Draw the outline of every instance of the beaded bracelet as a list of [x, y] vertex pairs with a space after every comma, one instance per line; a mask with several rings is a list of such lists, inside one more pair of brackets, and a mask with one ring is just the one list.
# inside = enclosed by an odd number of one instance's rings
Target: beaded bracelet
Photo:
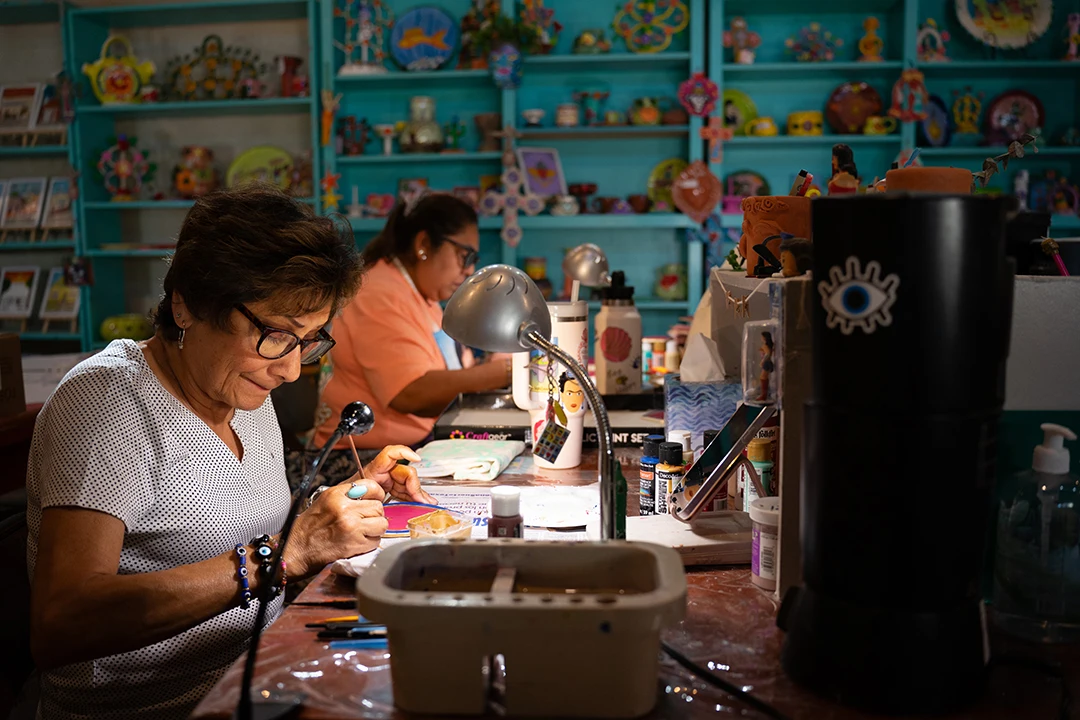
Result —
[[245, 610], [249, 608], [252, 595], [249, 584], [247, 564], [247, 550], [245, 546], [241, 544], [236, 544], [235, 549], [239, 562], [237, 573], [241, 589], [241, 603], [240, 607]]
[[286, 564], [283, 558], [280, 564], [281, 577], [279, 583], [274, 583], [273, 557], [276, 547], [269, 536], [265, 534], [251, 540], [251, 544], [255, 547], [255, 551], [260, 560], [260, 570], [263, 581], [270, 583], [271, 596], [276, 597], [282, 594], [287, 583]]

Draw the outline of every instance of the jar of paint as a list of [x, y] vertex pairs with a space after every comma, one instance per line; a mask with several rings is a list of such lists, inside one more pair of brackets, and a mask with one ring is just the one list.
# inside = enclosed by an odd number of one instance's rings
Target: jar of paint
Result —
[[776, 587], [777, 552], [780, 509], [780, 499], [776, 497], [757, 498], [751, 504], [749, 512], [752, 525], [751, 580], [752, 584], [766, 591], [775, 591]]
[[660, 435], [651, 435], [646, 437], [643, 447], [643, 454], [639, 462], [639, 516], [655, 515], [655, 473], [656, 467], [659, 462], [659, 447], [664, 437]]
[[668, 497], [673, 490], [681, 484], [685, 471], [685, 466], [683, 462], [683, 445], [678, 442], [665, 442], [660, 444], [659, 451], [659, 462], [656, 466], [655, 481], [656, 490], [655, 509], [656, 514], [665, 514], [669, 513], [668, 502]]
[[[754, 438], [747, 446], [747, 457], [757, 474], [763, 491], [767, 495], [772, 491], [775, 444], [772, 439]], [[743, 479], [743, 512], [749, 512], [753, 502], [760, 497], [751, 477], [746, 473]]]
[[498, 486], [492, 489], [491, 498], [491, 517], [488, 523], [488, 536], [492, 538], [522, 538], [524, 523], [520, 510], [520, 490], [514, 487], [504, 486]]

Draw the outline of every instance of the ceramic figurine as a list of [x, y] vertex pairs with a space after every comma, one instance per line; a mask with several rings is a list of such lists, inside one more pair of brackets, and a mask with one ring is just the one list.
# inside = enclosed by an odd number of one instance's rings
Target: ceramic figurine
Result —
[[798, 35], [788, 38], [785, 43], [788, 53], [792, 54], [798, 62], [810, 62], [833, 61], [836, 56], [836, 50], [843, 47], [843, 40], [833, 36], [831, 32], [823, 29], [820, 23], [814, 22], [801, 30]]
[[781, 275], [785, 277], [794, 277], [802, 275], [811, 270], [813, 255], [813, 246], [810, 240], [803, 238], [789, 236], [782, 239], [779, 247], [780, 251]]
[[441, 128], [435, 120], [435, 99], [428, 96], [415, 96], [410, 101], [410, 119], [400, 134], [399, 143], [402, 153], [409, 153], [440, 152], [444, 146], [444, 138]]
[[559, 195], [554, 197], [551, 209], [551, 214], [555, 216], [573, 216], [578, 214], [580, 210], [580, 201], [573, 195]]
[[524, 67], [523, 62], [523, 54], [518, 46], [510, 42], [502, 42], [492, 49], [488, 57], [488, 62], [493, 80], [497, 88], [506, 90], [520, 87], [522, 80]]
[[309, 150], [295, 157], [289, 173], [289, 179], [288, 192], [292, 197], [309, 198], [314, 195], [314, 169], [311, 157], [311, 151]]
[[955, 99], [951, 109], [955, 128], [954, 131], [956, 135], [965, 136], [976, 142], [980, 137], [979, 123], [982, 107], [982, 93], [974, 94], [969, 86], [963, 93], [954, 90], [953, 94]]
[[502, 121], [500, 113], [479, 113], [474, 116], [474, 121], [480, 140], [478, 151], [483, 152], [492, 152], [500, 150], [499, 140], [495, 133], [499, 131]]
[[603, 106], [610, 94], [608, 91], [577, 91], [572, 94], [574, 98], [580, 105], [584, 119], [584, 124], [588, 126], [594, 126], [602, 124], [603, 113]]
[[811, 237], [811, 201], [808, 197], [763, 195], [743, 198], [741, 204], [743, 214], [742, 233], [739, 240], [739, 254], [746, 259], [747, 277], [769, 278], [781, 269], [780, 252], [779, 247], [784, 237]]
[[373, 140], [372, 133], [372, 127], [364, 117], [359, 120], [354, 116], [349, 115], [342, 119], [341, 134], [343, 142], [342, 154], [351, 156], [365, 154], [366, 146]]
[[526, 127], [541, 127], [543, 118], [546, 114], [544, 110], [534, 108], [522, 111], [523, 118], [526, 122]]
[[524, 271], [537, 286], [545, 300], [551, 300], [553, 293], [553, 285], [547, 275], [547, 259], [544, 257], [528, 257], [524, 259], [523, 266]]
[[[342, 4], [334, 8], [334, 16], [344, 20], [344, 42], [333, 41], [334, 46], [344, 52], [344, 61], [338, 72], [338, 76], [354, 76], [387, 73], [384, 63], [385, 53], [383, 49], [383, 31], [393, 25], [393, 13], [382, 0], [339, 0]], [[354, 60], [354, 54], [359, 47], [360, 52], [359, 62]]]
[[322, 89], [321, 95], [320, 136], [320, 144], [325, 147], [330, 144], [334, 122], [334, 117], [339, 108], [342, 97], [341, 93], [334, 95], [331, 90]]
[[1070, 127], [1059, 137], [1059, 144], [1063, 146], [1072, 147], [1080, 146], [1080, 131], [1075, 127]]
[[562, 29], [562, 25], [554, 19], [554, 10], [544, 7], [543, 0], [523, 0], [523, 6], [520, 13], [520, 18], [523, 23], [532, 27], [538, 31], [537, 46], [540, 54], [549, 54], [554, 48], [558, 40], [559, 34]]
[[572, 48], [572, 53], [577, 54], [604, 54], [611, 52], [611, 45], [610, 41], [606, 39], [603, 29], [588, 29], [581, 32], [575, 39]]
[[119, 135], [113, 145], [102, 153], [97, 164], [97, 169], [112, 200], [117, 202], [134, 200], [145, 181], [150, 181], [156, 167], [148, 161], [146, 153], [136, 147], [138, 141], [125, 135]]
[[320, 185], [323, 192], [322, 198], [322, 202], [324, 210], [333, 211], [337, 210], [342, 197], [337, 191], [339, 182], [341, 177], [340, 173], [326, 173], [321, 181]]
[[520, 134], [510, 125], [497, 135], [503, 139], [503, 172], [501, 176], [502, 191], [492, 189], [483, 194], [480, 201], [480, 213], [490, 216], [503, 212], [503, 227], [500, 236], [510, 247], [515, 247], [519, 244], [523, 234], [518, 219], [518, 212], [524, 212], [529, 215], [536, 215], [544, 209], [545, 205], [544, 199], [532, 193], [524, 181], [524, 176], [518, 165], [513, 143]]
[[633, 208], [626, 199], [616, 198], [612, 204], [609, 211], [612, 214], [634, 214], [635, 212]]
[[658, 278], [654, 290], [655, 297], [665, 300], [676, 301], [686, 300], [687, 295], [687, 270], [685, 265], [674, 263], [668, 263], [658, 269]]
[[724, 120], [718, 116], [714, 116], [709, 119], [709, 122], [700, 129], [699, 133], [701, 138], [707, 140], [709, 144], [709, 160], [713, 163], [720, 163], [723, 159], [723, 142], [729, 140], [733, 137], [734, 133], [732, 128], [726, 127]]
[[925, 24], [920, 25], [916, 38], [916, 46], [918, 59], [923, 62], [944, 62], [950, 60], [947, 56], [946, 44], [950, 39], [949, 32], [939, 30], [937, 23], [933, 18], [928, 18]]
[[556, 109], [556, 118], [555, 122], [557, 127], [575, 127], [579, 125], [580, 121], [580, 106], [574, 103], [564, 103], [558, 105]]
[[761, 345], [759, 350], [761, 358], [759, 379], [760, 389], [757, 399], [758, 402], [766, 402], [771, 399], [770, 390], [770, 378], [775, 368], [774, 357], [774, 340], [771, 332], [765, 331], [761, 333]]
[[607, 110], [604, 114], [604, 124], [608, 126], [623, 126], [627, 124], [626, 114], [618, 110]]
[[392, 210], [395, 200], [395, 196], [390, 193], [372, 193], [367, 196], [365, 207], [366, 214], [373, 217], [387, 217]]
[[880, 21], [875, 17], [866, 17], [863, 23], [865, 33], [858, 43], [858, 47], [860, 51], [860, 57], [857, 59], [862, 62], [879, 62], [883, 61], [882, 53], [884, 42], [877, 34], [877, 31], [880, 26]]
[[460, 146], [461, 138], [465, 135], [466, 129], [464, 123], [460, 123], [457, 114], [450, 119], [452, 120], [443, 127], [444, 134], [448, 140], [447, 147], [441, 152], [446, 153], [460, 153], [465, 151]]
[[761, 45], [761, 38], [758, 33], [749, 31], [747, 22], [741, 17], [735, 17], [731, 19], [730, 30], [723, 32], [723, 46], [732, 49], [734, 64], [752, 64], [756, 56], [755, 49]]
[[927, 117], [925, 109], [930, 101], [925, 85], [923, 72], [910, 68], [902, 71], [901, 75], [894, 85], [892, 92], [892, 105], [887, 114], [903, 122], [921, 121]]
[[213, 158], [213, 152], [208, 148], [200, 146], [187, 146], [182, 149], [180, 162], [175, 168], [173, 174], [173, 184], [179, 196], [184, 199], [191, 199], [205, 195], [213, 191], [218, 186], [218, 176], [212, 164]]
[[165, 90], [168, 97], [183, 101], [238, 98], [251, 97], [251, 81], [258, 83], [258, 78], [266, 72], [268, 67], [253, 50], [232, 46], [225, 46], [220, 36], [208, 35], [192, 53], [172, 59], [166, 68], [167, 84]]
[[691, 78], [681, 83], [678, 89], [678, 97], [682, 105], [688, 113], [697, 117], [706, 117], [714, 111], [719, 95], [719, 89], [716, 83], [703, 73], [695, 73]]
[[827, 186], [828, 194], [852, 192], [852, 180], [854, 180], [854, 189], [858, 190], [858, 174], [850, 146], [842, 143], [833, 146], [832, 152], [831, 175]]
[[493, 19], [500, 11], [500, 0], [471, 0], [470, 8], [461, 19], [460, 26], [460, 43], [457, 68], [462, 69], [486, 69], [488, 65], [486, 55], [477, 50], [476, 38], [484, 23]]
[[393, 150], [393, 141], [397, 134], [397, 130], [395, 124], [386, 123], [374, 125], [374, 130], [383, 143], [383, 155], [388, 156], [392, 154]]
[[1080, 13], [1070, 13], [1067, 17], [1066, 25], [1067, 29], [1067, 37], [1066, 41], [1068, 48], [1064, 61], [1076, 61], [1080, 60]]
[[635, 53], [656, 53], [668, 49], [674, 35], [684, 30], [689, 24], [689, 11], [683, 0], [626, 0], [620, 7], [613, 20], [614, 31], [623, 38], [629, 50]]
[[660, 98], [652, 97], [642, 97], [634, 100], [629, 113], [629, 121], [631, 125], [642, 125], [651, 126], [660, 124], [662, 109], [661, 110], [662, 101]]
[[110, 35], [103, 44], [99, 59], [92, 63], [85, 63], [82, 67], [82, 72], [89, 78], [93, 92], [101, 104], [117, 104], [136, 103], [142, 101], [141, 90], [142, 86], [148, 83], [156, 70], [155, 65], [149, 61], [141, 62], [135, 57], [130, 43], [126, 37], [119, 35]]
[[597, 192], [598, 186], [594, 183], [575, 183], [568, 186], [568, 192], [579, 201], [579, 213], [587, 213], [589, 205], [589, 196]]
[[307, 95], [307, 88], [306, 79], [299, 75], [299, 69], [305, 59], [299, 56], [284, 55], [275, 57], [280, 86], [279, 97], [303, 97]]

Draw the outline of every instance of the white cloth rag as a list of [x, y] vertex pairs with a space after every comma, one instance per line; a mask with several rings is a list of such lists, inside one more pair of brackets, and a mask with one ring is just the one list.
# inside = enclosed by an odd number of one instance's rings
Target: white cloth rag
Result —
[[522, 441], [451, 439], [433, 441], [418, 450], [421, 462], [412, 464], [421, 478], [451, 477], [455, 480], [468, 481], [493, 481], [526, 448]]

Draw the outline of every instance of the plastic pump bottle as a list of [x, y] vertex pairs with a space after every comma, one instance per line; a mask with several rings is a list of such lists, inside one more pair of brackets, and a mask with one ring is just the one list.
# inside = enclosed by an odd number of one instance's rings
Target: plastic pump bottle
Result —
[[1070, 429], [1054, 424], [1043, 424], [1044, 442], [1034, 448], [1032, 470], [1019, 473], [1002, 484], [998, 496], [992, 615], [995, 623], [1006, 631], [1037, 642], [1080, 642], [1080, 476], [1070, 474], [1070, 451], [1064, 447], [1064, 440], [1076, 440], [1076, 436]]
[[642, 373], [641, 337], [642, 331], [641, 317], [633, 301], [634, 287], [626, 285], [625, 274], [621, 271], [614, 271], [612, 275], [611, 285], [601, 290], [601, 306], [595, 321], [596, 346], [594, 355], [596, 367], [596, 383], [598, 391], [603, 395], [639, 393], [641, 389]]

